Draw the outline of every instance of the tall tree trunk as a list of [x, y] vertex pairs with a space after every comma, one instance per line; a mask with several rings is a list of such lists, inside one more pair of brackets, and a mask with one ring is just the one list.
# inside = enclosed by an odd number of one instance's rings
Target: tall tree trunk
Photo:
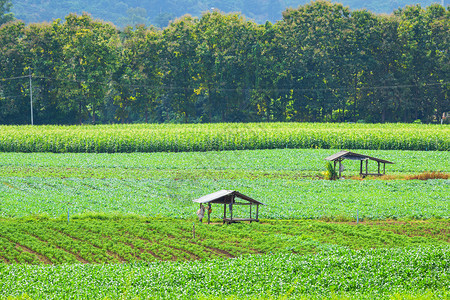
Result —
[[95, 105], [93, 106], [92, 115], [92, 124], [94, 124], [94, 126], [96, 121], [95, 112]]
[[78, 109], [79, 117], [79, 124], [82, 125], [82, 104], [80, 100], [79, 102], [79, 111]]
[[358, 85], [357, 77], [357, 73], [355, 73], [354, 82], [354, 103], [353, 116], [355, 123], [357, 120], [357, 83]]

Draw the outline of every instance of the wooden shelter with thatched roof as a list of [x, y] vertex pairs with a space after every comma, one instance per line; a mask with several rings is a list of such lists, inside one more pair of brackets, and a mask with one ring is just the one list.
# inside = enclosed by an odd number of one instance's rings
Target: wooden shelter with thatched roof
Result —
[[[360, 160], [360, 176], [364, 178], [369, 175], [380, 176], [385, 174], [385, 164], [395, 164], [389, 161], [369, 156], [348, 151], [341, 151], [337, 153], [325, 158], [325, 160], [332, 161], [334, 162], [334, 168], [336, 171], [336, 166], [339, 161], [339, 178], [341, 177], [341, 173], [343, 170], [342, 161], [346, 159], [353, 160]], [[370, 160], [376, 161], [378, 164], [378, 173], [368, 173], [368, 161]], [[365, 160], [365, 172], [363, 172], [363, 163]], [[383, 173], [381, 173], [381, 162], [383, 165]]]
[[[254, 222], [252, 221], [259, 222], [258, 216], [259, 212], [259, 205], [265, 205], [265, 204], [249, 197], [236, 191], [232, 190], [221, 190], [214, 193], [209, 194], [197, 199], [193, 200], [193, 202], [200, 203], [200, 205], [214, 203], [219, 204], [223, 204], [224, 208], [223, 223], [229, 224], [235, 222], [245, 221]], [[238, 218], [235, 216], [233, 216], [233, 205], [242, 205], [249, 206], [249, 218]], [[252, 207], [256, 205], [256, 214], [253, 218], [252, 211]], [[228, 205], [229, 217], [227, 217], [227, 207]]]

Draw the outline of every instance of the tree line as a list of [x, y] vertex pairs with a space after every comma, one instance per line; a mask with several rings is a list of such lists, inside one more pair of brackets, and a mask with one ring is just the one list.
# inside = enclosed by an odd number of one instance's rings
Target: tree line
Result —
[[[62, 18], [71, 12], [80, 14], [85, 11], [100, 19], [112, 22], [122, 28], [128, 25], [145, 24], [160, 27], [166, 27], [170, 21], [187, 13], [197, 17], [207, 10], [218, 9], [224, 12], [239, 12], [261, 24], [266, 21], [275, 22], [280, 20], [283, 9], [287, 7], [296, 7], [310, 2], [310, 0], [197, 0], [150, 0], [146, 1], [134, 0], [100, 0], [96, 1], [82, 0], [19, 0], [14, 2], [13, 11], [17, 18], [29, 23], [39, 22]], [[412, 4], [421, 4], [424, 8], [434, 2], [441, 2], [434, 0], [340, 0], [342, 4], [353, 9], [360, 9], [364, 8], [377, 13], [390, 13], [399, 8]]]
[[442, 113], [449, 111], [450, 71], [450, 9], [434, 4], [424, 9], [418, 5], [405, 7], [389, 15], [378, 15], [365, 10], [352, 11], [342, 5], [323, 1], [314, 1], [309, 4], [285, 10], [281, 21], [261, 25], [247, 19], [239, 13], [225, 14], [218, 11], [207, 12], [198, 18], [187, 15], [174, 21], [164, 29], [142, 26], [119, 30], [112, 24], [96, 20], [86, 14], [80, 15], [70, 14], [64, 20], [26, 25], [21, 21], [8, 22], [0, 27], [0, 124], [29, 124], [32, 104], [35, 124], [59, 124], [137, 122], [253, 122], [279, 121], [340, 122], [437, 122]]

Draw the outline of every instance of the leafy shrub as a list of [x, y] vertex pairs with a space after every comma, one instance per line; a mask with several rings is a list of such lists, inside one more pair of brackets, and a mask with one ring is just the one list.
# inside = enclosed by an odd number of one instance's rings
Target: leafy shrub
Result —
[[338, 177], [338, 175], [331, 162], [327, 162], [326, 164], [325, 179], [330, 180], [336, 180]]

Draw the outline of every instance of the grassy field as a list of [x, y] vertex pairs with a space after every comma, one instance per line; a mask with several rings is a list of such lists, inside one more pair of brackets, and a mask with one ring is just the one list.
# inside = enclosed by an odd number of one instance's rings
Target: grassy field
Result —
[[0, 152], [92, 152], [97, 153], [150, 152], [186, 152], [220, 150], [279, 149], [287, 148], [360, 149], [409, 150], [429, 150], [450, 151], [450, 127], [446, 125], [398, 124], [292, 123], [225, 123], [223, 124], [140, 124], [126, 125], [66, 126], [0, 126]]

